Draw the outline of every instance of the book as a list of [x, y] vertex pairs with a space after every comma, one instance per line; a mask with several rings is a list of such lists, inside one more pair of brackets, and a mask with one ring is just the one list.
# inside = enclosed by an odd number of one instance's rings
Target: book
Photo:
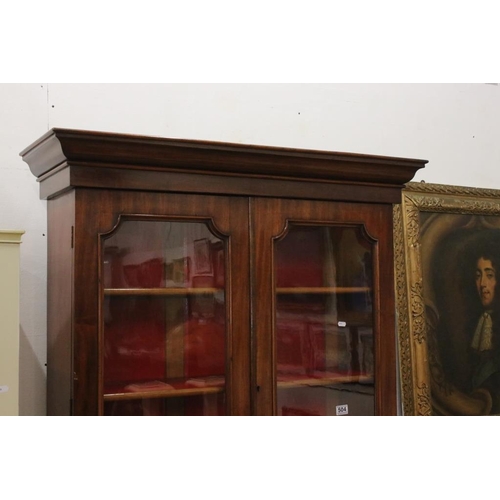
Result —
[[216, 387], [225, 385], [225, 380], [224, 376], [209, 376], [207, 377], [187, 379], [186, 384], [187, 386], [200, 387]]
[[145, 392], [165, 390], [172, 390], [175, 388], [171, 385], [157, 380], [153, 381], [150, 381], [142, 383], [136, 383], [130, 384], [124, 387], [125, 392]]

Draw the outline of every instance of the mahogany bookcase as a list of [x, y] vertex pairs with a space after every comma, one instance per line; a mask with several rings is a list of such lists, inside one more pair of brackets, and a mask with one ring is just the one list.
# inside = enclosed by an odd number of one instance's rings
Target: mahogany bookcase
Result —
[[40, 185], [40, 197], [48, 200], [48, 336], [47, 383], [48, 415], [395, 415], [397, 410], [393, 232], [393, 205], [401, 202], [401, 189], [427, 161], [422, 160], [141, 136], [54, 128], [20, 153]]

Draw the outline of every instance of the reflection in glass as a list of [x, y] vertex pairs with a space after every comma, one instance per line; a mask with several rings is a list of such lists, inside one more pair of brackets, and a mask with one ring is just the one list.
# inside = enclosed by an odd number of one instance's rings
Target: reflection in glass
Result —
[[276, 295], [277, 415], [374, 415], [372, 277], [372, 245], [359, 227], [329, 227], [292, 225], [285, 237], [275, 243]]
[[108, 415], [212, 415], [225, 413], [225, 310], [224, 273], [225, 261], [224, 242], [211, 233], [204, 223], [132, 220], [121, 223], [115, 232], [103, 242], [103, 264], [102, 268], [104, 287], [103, 318], [103, 345], [104, 413]]

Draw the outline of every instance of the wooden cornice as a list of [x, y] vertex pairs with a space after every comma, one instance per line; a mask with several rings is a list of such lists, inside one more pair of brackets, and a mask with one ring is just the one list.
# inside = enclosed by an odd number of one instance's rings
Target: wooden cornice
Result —
[[34, 175], [39, 178], [58, 166], [67, 163], [130, 167], [204, 172], [205, 171], [241, 175], [260, 175], [268, 177], [321, 179], [357, 182], [371, 182], [401, 185], [411, 180], [417, 170], [423, 167], [428, 162], [424, 160], [300, 149], [284, 148], [203, 141], [173, 139], [70, 129], [54, 128], [48, 132], [20, 153]]

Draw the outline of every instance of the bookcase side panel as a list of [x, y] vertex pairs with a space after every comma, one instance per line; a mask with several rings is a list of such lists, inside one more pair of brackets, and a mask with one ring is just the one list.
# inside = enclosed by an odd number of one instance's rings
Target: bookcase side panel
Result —
[[73, 321], [73, 235], [75, 215], [74, 190], [52, 200], [48, 205], [48, 257], [47, 298], [48, 303], [47, 336], [47, 414], [63, 416], [72, 414], [72, 396], [73, 369], [72, 365]]

